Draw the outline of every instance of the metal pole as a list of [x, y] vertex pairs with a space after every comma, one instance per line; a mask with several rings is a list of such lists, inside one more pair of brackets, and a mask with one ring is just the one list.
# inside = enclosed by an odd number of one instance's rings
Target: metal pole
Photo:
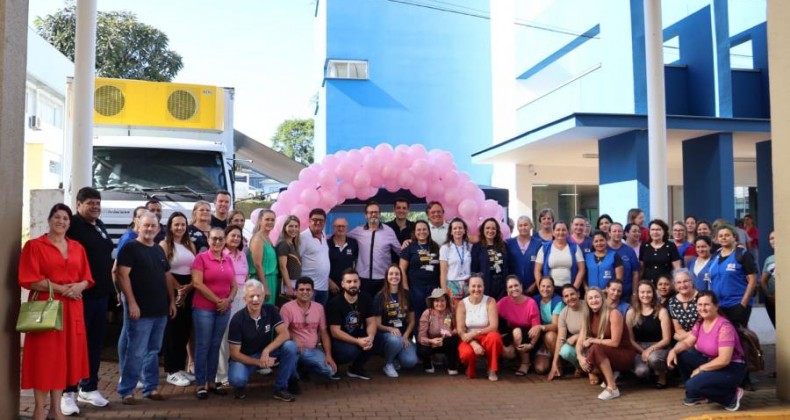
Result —
[[92, 185], [91, 177], [92, 155], [94, 88], [95, 83], [94, 76], [96, 48], [96, 27], [97, 5], [96, 0], [78, 0], [76, 9], [75, 72], [73, 90], [73, 116], [71, 178], [67, 195], [67, 203], [75, 204], [76, 193], [80, 188]]
[[650, 217], [667, 220], [668, 216], [667, 159], [666, 144], [666, 119], [663, 50], [663, 31], [661, 15], [661, 0], [644, 0], [646, 61], [646, 67], [648, 122], [649, 183]]

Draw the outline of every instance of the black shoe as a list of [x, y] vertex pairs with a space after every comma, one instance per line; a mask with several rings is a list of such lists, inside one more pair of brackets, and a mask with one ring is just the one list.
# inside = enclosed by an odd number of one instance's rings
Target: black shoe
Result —
[[234, 398], [237, 399], [245, 399], [246, 397], [246, 395], [245, 388], [241, 387], [236, 387], [238, 388], [234, 388]]
[[294, 395], [300, 395], [301, 393], [301, 387], [299, 379], [290, 379], [288, 385], [288, 392]]
[[208, 397], [208, 393], [206, 389], [204, 388], [199, 388], [195, 393], [196, 398], [202, 400], [206, 400]]
[[228, 394], [226, 390], [220, 386], [222, 385], [220, 384], [216, 385], [215, 383], [215, 387], [211, 387], [210, 386], [209, 391], [215, 395], [224, 396]]
[[347, 372], [347, 376], [352, 378], [356, 378], [364, 380], [370, 380], [371, 378], [364, 369], [361, 368], [357, 369], [349, 368]]
[[295, 397], [292, 394], [285, 390], [279, 390], [274, 392], [273, 398], [279, 400], [286, 402], [291, 402], [295, 401]]

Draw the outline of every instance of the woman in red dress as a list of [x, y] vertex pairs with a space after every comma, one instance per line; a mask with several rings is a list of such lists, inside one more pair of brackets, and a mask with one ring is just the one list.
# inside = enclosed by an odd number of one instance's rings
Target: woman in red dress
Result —
[[[21, 389], [34, 389], [35, 400], [34, 419], [56, 418], [65, 419], [60, 409], [60, 402], [63, 389], [89, 376], [86, 336], [81, 296], [83, 291], [94, 284], [84, 248], [76, 241], [66, 238], [65, 234], [70, 225], [72, 213], [69, 207], [59, 203], [52, 207], [48, 218], [49, 232], [27, 242], [22, 251], [19, 268], [19, 285], [39, 293], [38, 300], [48, 300], [48, 279], [52, 283], [54, 298], [62, 302], [63, 308], [62, 331], [57, 331], [30, 333], [26, 335], [22, 361]], [[49, 413], [45, 413], [45, 404], [48, 394], [50, 403]]]

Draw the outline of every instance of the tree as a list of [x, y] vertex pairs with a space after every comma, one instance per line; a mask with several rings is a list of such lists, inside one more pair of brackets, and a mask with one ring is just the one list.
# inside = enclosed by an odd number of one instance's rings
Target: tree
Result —
[[313, 119], [289, 119], [280, 124], [275, 135], [271, 139], [274, 150], [284, 154], [301, 163], [306, 164], [312, 164], [314, 161], [314, 123]]
[[[139, 22], [135, 14], [129, 11], [98, 11], [97, 16], [96, 66], [97, 75], [101, 77], [155, 81], [171, 81], [183, 66], [182, 57], [177, 53], [168, 49], [168, 36], [152, 26]], [[63, 54], [73, 61], [75, 48], [76, 6], [71, 2], [67, 2], [66, 6], [53, 14], [34, 20], [35, 31]]]

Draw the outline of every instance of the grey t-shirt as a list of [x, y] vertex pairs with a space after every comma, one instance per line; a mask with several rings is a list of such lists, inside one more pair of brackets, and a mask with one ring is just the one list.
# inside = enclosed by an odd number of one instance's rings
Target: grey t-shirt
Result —
[[567, 329], [567, 334], [566, 339], [579, 333], [584, 323], [584, 313], [580, 303], [578, 310], [573, 310], [571, 307], [567, 306], [562, 310], [559, 316], [559, 325], [560, 329], [564, 327]]

